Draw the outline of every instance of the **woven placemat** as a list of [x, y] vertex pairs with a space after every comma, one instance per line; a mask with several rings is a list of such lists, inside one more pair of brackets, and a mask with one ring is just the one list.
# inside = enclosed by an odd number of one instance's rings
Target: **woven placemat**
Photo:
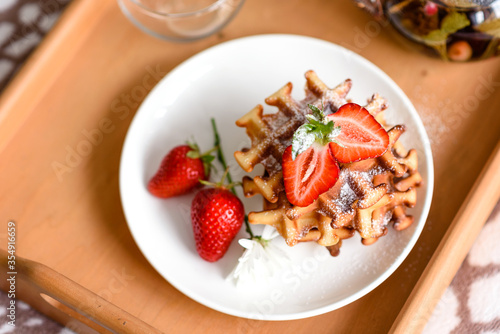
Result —
[[38, 45], [44, 36], [51, 28], [56, 21], [67, 4], [70, 0], [0, 0], [0, 91], [4, 88], [35, 47]]

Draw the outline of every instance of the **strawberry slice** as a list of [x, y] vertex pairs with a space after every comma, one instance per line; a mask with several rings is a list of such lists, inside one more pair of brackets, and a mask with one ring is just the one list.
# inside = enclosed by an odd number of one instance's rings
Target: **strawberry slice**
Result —
[[330, 142], [329, 145], [334, 156], [339, 162], [346, 163], [377, 157], [385, 153], [389, 145], [389, 138], [387, 133], [383, 128], [367, 110], [358, 104], [353, 103], [349, 103], [340, 107], [338, 111], [325, 117], [326, 119], [334, 122], [336, 126], [340, 126], [341, 130], [339, 135], [335, 137], [335, 142]]
[[300, 154], [293, 161], [292, 156], [292, 146], [288, 146], [285, 150], [282, 159], [284, 184], [287, 197], [290, 203], [302, 207], [308, 206], [312, 203], [323, 193], [329, 190], [336, 182], [339, 176], [340, 169], [338, 164], [331, 152], [328, 145], [321, 145], [314, 143], [306, 150]]

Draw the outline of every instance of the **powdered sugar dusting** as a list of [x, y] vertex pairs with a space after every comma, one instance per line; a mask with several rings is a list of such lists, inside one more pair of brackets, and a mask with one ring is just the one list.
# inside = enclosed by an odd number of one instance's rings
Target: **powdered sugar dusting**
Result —
[[429, 134], [430, 141], [433, 146], [437, 145], [442, 142], [447, 135], [448, 135], [451, 130], [446, 124], [443, 120], [441, 116], [435, 112], [435, 111], [423, 106], [418, 106], [419, 110], [421, 111], [420, 115], [426, 129]]
[[342, 185], [341, 190], [339, 195], [334, 201], [335, 205], [336, 205], [341, 208], [342, 212], [346, 212], [351, 210], [352, 205], [357, 198], [356, 194], [350, 186], [348, 182], [346, 182]]
[[372, 182], [373, 177], [372, 173], [366, 172], [352, 171], [350, 172], [350, 176], [352, 179], [356, 179], [359, 181], [363, 180], [366, 182]]
[[383, 174], [383, 173], [387, 171], [387, 169], [378, 164], [376, 165], [367, 171], [367, 178], [368, 176], [370, 181], [371, 181], [375, 175]]

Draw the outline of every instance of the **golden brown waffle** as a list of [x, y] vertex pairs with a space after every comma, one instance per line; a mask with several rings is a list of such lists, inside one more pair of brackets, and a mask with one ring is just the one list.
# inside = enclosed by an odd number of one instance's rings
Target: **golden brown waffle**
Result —
[[[364, 244], [371, 244], [387, 233], [386, 225], [392, 221], [396, 229], [401, 230], [407, 227], [413, 222], [413, 218], [405, 214], [405, 208], [414, 206], [416, 202], [416, 187], [421, 183], [421, 177], [417, 170], [417, 157], [415, 149], [407, 153], [397, 140], [405, 130], [403, 126], [399, 125], [389, 129], [390, 146], [386, 153], [380, 157], [348, 164], [341, 164], [341, 171], [337, 183], [308, 207], [299, 207], [291, 205], [286, 197], [281, 170], [281, 157], [285, 148], [291, 144], [293, 134], [297, 128], [305, 122], [305, 115], [311, 111], [306, 105], [311, 104], [324, 109], [326, 114], [334, 112], [348, 101], [346, 97], [353, 83], [348, 79], [333, 89], [328, 88], [312, 70], [306, 73], [305, 100], [297, 101], [291, 97], [292, 83], [288, 84], [265, 100], [267, 104], [278, 107], [278, 113], [263, 116], [263, 107], [259, 105], [237, 121], [237, 125], [245, 128], [252, 142], [252, 147], [235, 153], [235, 158], [245, 171], [250, 172], [260, 162], [265, 168], [265, 175], [252, 178], [246, 176], [243, 180], [244, 194], [248, 197], [259, 193], [265, 198], [263, 211], [249, 213], [249, 222], [255, 224], [265, 224], [274, 226], [291, 247], [299, 242], [314, 241], [329, 248], [332, 255], [337, 255], [342, 240], [353, 236], [354, 231], [358, 231]], [[387, 107], [386, 101], [377, 94], [373, 94], [365, 107], [380, 123], [384, 125], [383, 112]]]

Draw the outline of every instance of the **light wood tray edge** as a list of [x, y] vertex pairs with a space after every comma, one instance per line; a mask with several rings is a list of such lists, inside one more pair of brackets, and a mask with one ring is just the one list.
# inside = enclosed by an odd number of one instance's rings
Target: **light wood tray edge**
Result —
[[453, 279], [493, 209], [500, 199], [500, 145], [499, 141], [448, 229], [410, 295], [392, 326], [390, 333], [419, 333], [423, 330], [440, 298]]
[[126, 334], [139, 333], [162, 333], [156, 329], [92, 292], [43, 264], [17, 257], [14, 258], [15, 266], [15, 272], [11, 274], [13, 268], [8, 265], [15, 254], [0, 249], [0, 267], [2, 271], [0, 287], [5, 291], [9, 291], [9, 285], [13, 282], [6, 280], [14, 278], [14, 293], [16, 297], [24, 300], [41, 312], [67, 327], [80, 333], [122, 333]]
[[2, 152], [32, 112], [54, 82], [66, 68], [74, 55], [78, 50], [79, 45], [85, 40], [85, 36], [93, 30], [89, 28], [98, 22], [100, 17], [105, 11], [105, 5], [109, 6], [110, 1], [96, 1], [74, 0], [66, 9], [50, 32], [44, 38], [0, 96], [0, 153]]
[[[500, 169], [500, 143], [499, 143], [466, 199], [421, 277], [391, 328], [391, 333], [419, 333], [426, 324], [431, 312], [450, 283], [500, 196], [500, 173], [494, 173]], [[85, 39], [85, 33], [93, 30], [89, 27], [98, 22], [112, 2], [108, 1], [74, 0], [69, 6], [51, 31], [5, 90], [0, 97], [0, 154], [8, 144], [45, 94], [52, 81], [56, 80], [77, 51], [79, 46]], [[64, 293], [60, 295], [53, 294], [51, 297], [66, 305], [70, 303], [62, 297]], [[33, 306], [43, 312], [45, 306], [32, 302]], [[70, 305], [73, 310], [80, 314], [79, 308], [84, 304], [79, 303], [78, 307]], [[72, 282], [81, 288], [84, 295], [90, 296], [91, 292]], [[118, 308], [132, 320], [141, 321]], [[38, 297], [42, 288], [38, 285], [36, 290], [26, 290], [31, 292], [38, 291]], [[44, 312], [57, 320], [55, 313]], [[106, 314], [98, 312], [94, 316], [98, 318]], [[29, 301], [34, 297], [30, 295], [22, 299]], [[72, 38], [67, 37], [78, 32], [79, 36]], [[117, 307], [104, 300], [110, 308]], [[42, 264], [27, 261], [38, 267]], [[96, 299], [89, 298], [89, 303], [94, 303]], [[59, 57], [52, 57], [57, 52]], [[0, 256], [3, 264], [4, 255]], [[101, 331], [107, 333], [107, 328]], [[65, 277], [52, 271], [56, 275]]]

